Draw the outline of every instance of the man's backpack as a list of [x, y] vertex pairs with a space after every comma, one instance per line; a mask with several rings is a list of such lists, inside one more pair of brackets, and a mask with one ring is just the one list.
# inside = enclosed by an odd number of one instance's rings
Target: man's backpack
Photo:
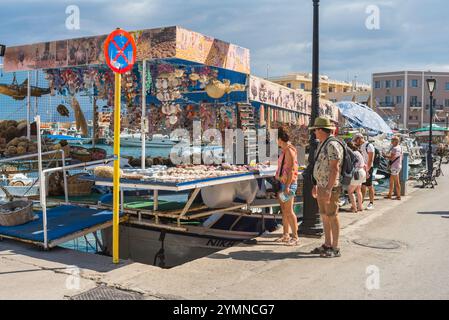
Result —
[[[346, 145], [346, 143], [334, 137], [332, 137], [327, 140], [326, 145], [322, 148], [326, 147], [329, 142], [335, 141], [339, 143], [342, 147], [344, 152], [340, 175], [340, 182], [342, 186], [349, 186], [354, 176], [356, 170], [356, 166], [357, 158], [353, 151]], [[318, 154], [317, 156], [316, 158], [318, 158]]]
[[[374, 149], [375, 149], [373, 163], [373, 168], [379, 168], [379, 167], [381, 160], [381, 154], [379, 150], [373, 145]], [[366, 151], [368, 154], [368, 148], [370, 144], [371, 143], [367, 143], [366, 146]]]

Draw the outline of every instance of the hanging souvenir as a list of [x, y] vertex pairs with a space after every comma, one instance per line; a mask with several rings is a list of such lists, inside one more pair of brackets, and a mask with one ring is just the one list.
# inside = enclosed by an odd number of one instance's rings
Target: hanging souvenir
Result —
[[178, 117], [176, 115], [172, 115], [169, 117], [169, 121], [171, 125], [175, 125], [178, 121]]

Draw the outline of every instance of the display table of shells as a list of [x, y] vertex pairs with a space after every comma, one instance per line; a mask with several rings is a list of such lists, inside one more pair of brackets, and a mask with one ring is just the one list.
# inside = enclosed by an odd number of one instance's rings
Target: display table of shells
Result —
[[[146, 182], [178, 183], [230, 176], [252, 172], [256, 173], [268, 166], [260, 165], [256, 167], [231, 165], [227, 164], [223, 164], [221, 165], [180, 165], [176, 167], [168, 168], [165, 166], [156, 166], [146, 169], [129, 169], [121, 170], [120, 175], [122, 179], [133, 180], [137, 180]], [[111, 167], [97, 167], [94, 172], [96, 176], [104, 178], [112, 178], [113, 172]]]
[[175, 183], [179, 183], [191, 181], [230, 176], [249, 172], [248, 168], [244, 166], [214, 166], [198, 165], [196, 166], [179, 166], [175, 168], [171, 168], [164, 171], [157, 172], [151, 179], [154, 180], [164, 182]]

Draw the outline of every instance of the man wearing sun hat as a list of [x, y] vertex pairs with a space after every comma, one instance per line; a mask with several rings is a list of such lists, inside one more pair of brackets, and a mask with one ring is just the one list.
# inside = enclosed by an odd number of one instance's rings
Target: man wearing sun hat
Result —
[[314, 131], [316, 136], [320, 143], [315, 154], [315, 163], [313, 171], [314, 185], [312, 192], [312, 196], [317, 199], [320, 214], [322, 219], [325, 236], [325, 242], [322, 246], [315, 249], [311, 252], [327, 258], [337, 257], [341, 256], [339, 247], [338, 247], [340, 227], [338, 214], [339, 206], [339, 198], [342, 191], [340, 183], [340, 175], [344, 154], [344, 150], [342, 146], [333, 135], [336, 128], [329, 118], [319, 117], [315, 121], [314, 126], [308, 129]]

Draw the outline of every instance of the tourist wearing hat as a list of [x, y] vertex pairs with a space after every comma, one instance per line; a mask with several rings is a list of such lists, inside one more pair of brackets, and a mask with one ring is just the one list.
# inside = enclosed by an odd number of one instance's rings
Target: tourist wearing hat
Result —
[[401, 200], [401, 187], [399, 177], [399, 175], [402, 169], [402, 161], [403, 153], [402, 148], [400, 145], [400, 137], [394, 136], [391, 142], [391, 147], [388, 153], [384, 155], [389, 161], [390, 181], [389, 195], [384, 198], [388, 199], [392, 199], [394, 188], [396, 191], [396, 200]]
[[316, 136], [320, 143], [315, 154], [315, 163], [313, 171], [314, 185], [312, 192], [312, 196], [317, 199], [320, 215], [322, 219], [325, 236], [325, 243], [320, 247], [313, 250], [312, 253], [318, 254], [322, 257], [331, 258], [340, 256], [339, 241], [339, 237], [340, 227], [338, 214], [339, 208], [339, 200], [342, 189], [340, 183], [340, 175], [344, 154], [344, 150], [342, 146], [333, 136], [336, 129], [329, 118], [319, 117], [315, 121], [314, 126], [309, 129], [314, 131]]

